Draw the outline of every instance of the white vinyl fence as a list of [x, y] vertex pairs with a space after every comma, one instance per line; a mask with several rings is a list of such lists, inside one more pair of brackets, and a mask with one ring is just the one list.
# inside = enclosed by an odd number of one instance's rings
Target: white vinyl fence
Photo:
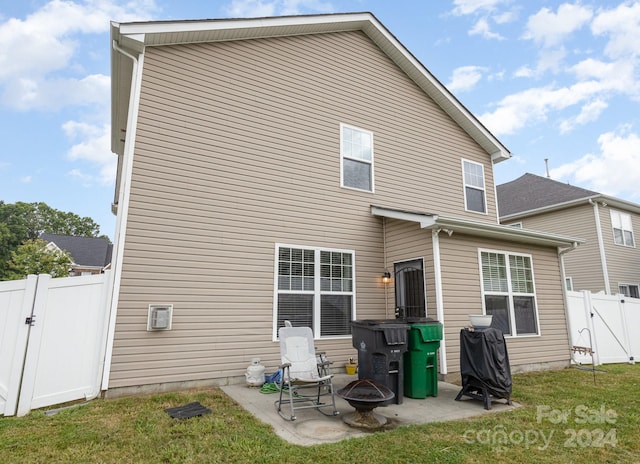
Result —
[[104, 274], [53, 279], [48, 275], [30, 276], [26, 279], [18, 281], [0, 282], [0, 413], [6, 416], [26, 414], [32, 409], [79, 399], [91, 398], [99, 394], [108, 323], [108, 314], [106, 302], [108, 272]]
[[[640, 338], [637, 334], [640, 330], [640, 299], [630, 298], [620, 295], [594, 294], [588, 291], [580, 292], [567, 292], [568, 316], [568, 325], [571, 348], [576, 347], [589, 348], [593, 350], [593, 365], [612, 363], [634, 362], [640, 356]], [[586, 350], [574, 350], [573, 359], [576, 363], [592, 364], [592, 355]]]

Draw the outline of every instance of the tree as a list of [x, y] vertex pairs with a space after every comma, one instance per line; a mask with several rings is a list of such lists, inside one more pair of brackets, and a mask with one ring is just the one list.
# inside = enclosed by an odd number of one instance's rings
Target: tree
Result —
[[52, 249], [47, 248], [47, 242], [39, 239], [28, 240], [11, 253], [11, 259], [8, 263], [9, 273], [8, 277], [14, 280], [23, 278], [30, 274], [49, 274], [53, 277], [63, 277], [68, 276], [72, 261], [71, 255], [67, 252], [56, 248]]
[[90, 217], [81, 217], [73, 213], [60, 211], [48, 206], [45, 202], [31, 203], [17, 202], [13, 204], [7, 204], [0, 200], [0, 280], [6, 280], [9, 275], [8, 263], [17, 247], [26, 241], [39, 238], [42, 233], [46, 233], [77, 236], [98, 237], [100, 227]]

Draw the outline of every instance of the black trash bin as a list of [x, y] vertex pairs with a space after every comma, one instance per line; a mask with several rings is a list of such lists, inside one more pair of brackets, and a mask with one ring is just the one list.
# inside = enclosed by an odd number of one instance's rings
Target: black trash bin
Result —
[[352, 324], [352, 346], [358, 350], [358, 373], [359, 379], [370, 379], [387, 387], [395, 393], [395, 397], [390, 401], [401, 405], [404, 395], [403, 362], [403, 355], [407, 350], [407, 337], [409, 325], [401, 321], [393, 320], [354, 320]]

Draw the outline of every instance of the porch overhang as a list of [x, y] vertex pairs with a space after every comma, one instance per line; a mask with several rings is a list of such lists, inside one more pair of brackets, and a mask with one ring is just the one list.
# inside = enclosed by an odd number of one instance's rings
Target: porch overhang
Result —
[[574, 248], [583, 243], [582, 239], [532, 230], [466, 219], [442, 216], [437, 214], [404, 210], [371, 205], [371, 214], [375, 216], [418, 223], [422, 229], [443, 231], [449, 234], [458, 233], [468, 235], [540, 246], [555, 247], [561, 249]]

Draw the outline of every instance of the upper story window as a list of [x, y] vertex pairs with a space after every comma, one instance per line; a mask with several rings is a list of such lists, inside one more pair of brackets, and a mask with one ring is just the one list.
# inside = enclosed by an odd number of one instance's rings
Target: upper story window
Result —
[[502, 330], [505, 335], [518, 336], [539, 334], [538, 327], [538, 319], [532, 261], [531, 256], [481, 250], [480, 255], [482, 291], [484, 300], [485, 313], [493, 315], [492, 327]]
[[475, 212], [486, 213], [486, 200], [484, 174], [484, 167], [482, 164], [462, 159], [464, 180], [465, 200], [465, 210]]
[[374, 191], [373, 172], [373, 133], [365, 130], [341, 124], [341, 186], [372, 192]]
[[611, 219], [615, 244], [633, 247], [634, 243], [632, 224], [630, 215], [616, 210], [610, 210]]
[[347, 336], [351, 334], [351, 322], [354, 316], [355, 306], [355, 289], [354, 252], [350, 250], [338, 250], [297, 246], [277, 245], [276, 254], [274, 340], [277, 335], [278, 328], [284, 326], [284, 321], [288, 320], [295, 326], [311, 327], [315, 338]]

